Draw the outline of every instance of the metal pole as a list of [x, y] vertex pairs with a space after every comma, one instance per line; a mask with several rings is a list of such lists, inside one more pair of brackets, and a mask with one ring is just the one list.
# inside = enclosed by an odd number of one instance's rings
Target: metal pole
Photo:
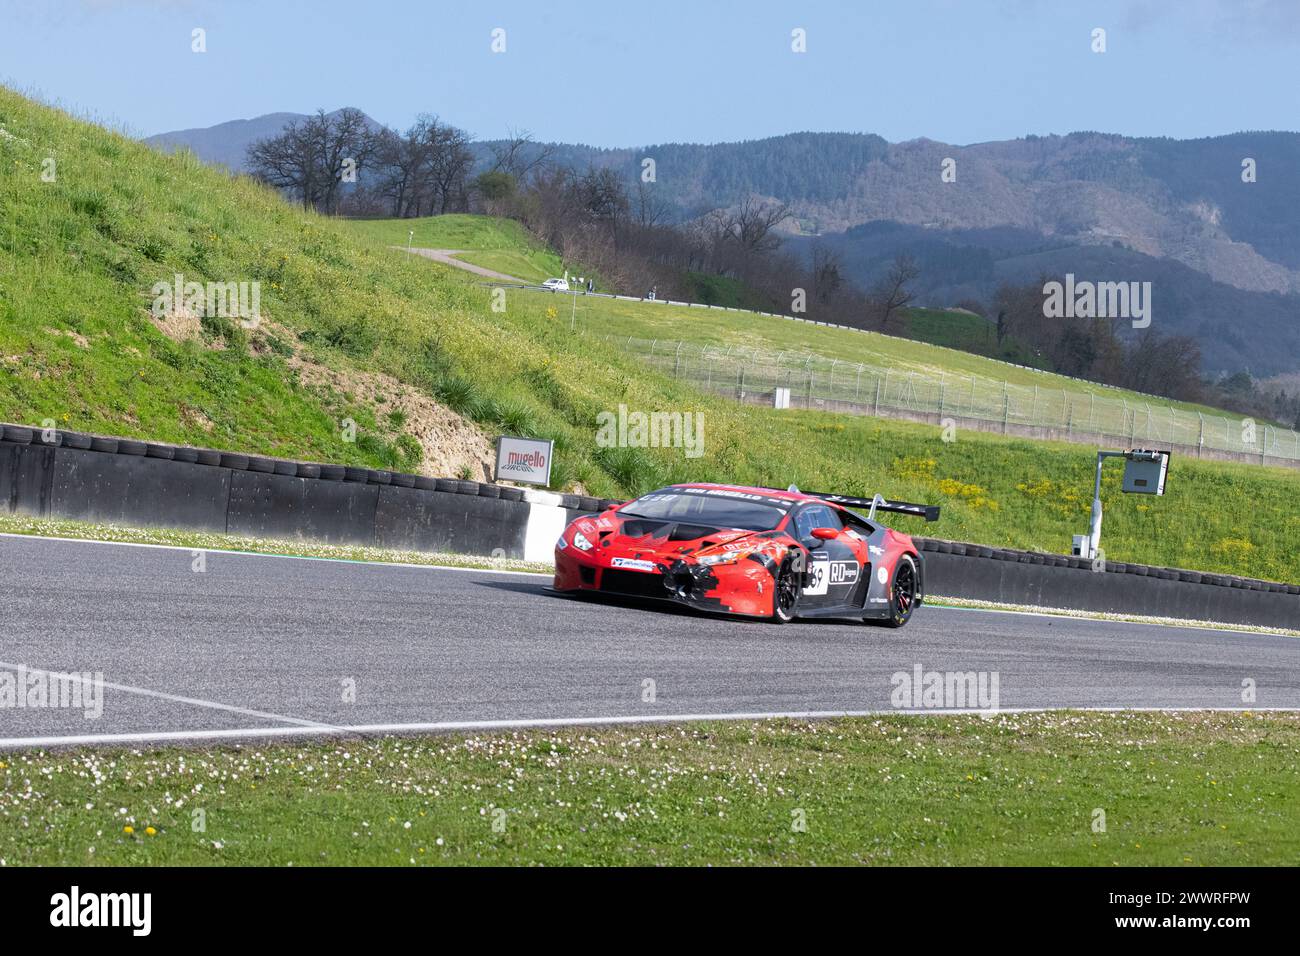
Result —
[[1094, 496], [1092, 504], [1090, 520], [1089, 553], [1085, 556], [1094, 560], [1098, 555], [1103, 513], [1100, 497], [1103, 459], [1107, 456], [1105, 452], [1098, 452], [1095, 477]]

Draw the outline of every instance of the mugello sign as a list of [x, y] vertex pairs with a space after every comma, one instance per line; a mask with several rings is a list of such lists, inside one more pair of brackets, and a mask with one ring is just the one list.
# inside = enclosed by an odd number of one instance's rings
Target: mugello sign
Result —
[[550, 482], [550, 477], [553, 442], [549, 440], [530, 439], [511, 436], [500, 436], [497, 440], [494, 480], [504, 480], [548, 486]]

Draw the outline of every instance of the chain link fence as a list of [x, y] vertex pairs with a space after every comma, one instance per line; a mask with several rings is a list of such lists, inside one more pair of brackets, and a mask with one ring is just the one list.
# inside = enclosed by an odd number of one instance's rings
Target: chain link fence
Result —
[[609, 336], [605, 339], [675, 379], [752, 404], [776, 405], [777, 389], [788, 389], [788, 406], [884, 416], [931, 415], [986, 422], [1008, 431], [1026, 427], [1050, 430], [1052, 437], [1089, 443], [1099, 438], [1127, 442], [1130, 446], [1173, 445], [1300, 463], [1300, 433], [1247, 419], [1199, 413], [1163, 402], [1111, 396], [1088, 391], [1012, 384], [981, 376], [905, 371], [832, 359], [805, 352], [774, 352], [746, 347], [703, 346], [671, 340]]

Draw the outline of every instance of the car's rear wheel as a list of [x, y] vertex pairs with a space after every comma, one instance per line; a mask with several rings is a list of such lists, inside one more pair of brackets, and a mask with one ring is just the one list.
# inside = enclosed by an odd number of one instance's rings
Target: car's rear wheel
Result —
[[905, 625], [910, 618], [916, 605], [918, 586], [918, 573], [916, 563], [910, 555], [903, 554], [895, 566], [893, 578], [890, 586], [889, 615], [885, 622], [888, 626], [897, 628]]
[[772, 620], [778, 623], [787, 623], [795, 619], [802, 576], [796, 568], [795, 556], [791, 552], [783, 558], [774, 581], [773, 609]]

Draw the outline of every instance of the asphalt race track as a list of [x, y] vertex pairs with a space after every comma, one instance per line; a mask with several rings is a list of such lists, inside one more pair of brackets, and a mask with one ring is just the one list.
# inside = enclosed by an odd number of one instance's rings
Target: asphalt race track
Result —
[[[1001, 708], [1076, 707], [1300, 707], [1300, 640], [1288, 637], [923, 606], [902, 631], [846, 623], [812, 622], [783, 626], [554, 595], [540, 576], [206, 552], [206, 571], [194, 572], [189, 550], [0, 536], [0, 669], [103, 674], [103, 715], [89, 720], [81, 709], [0, 706], [0, 746], [20, 746], [34, 738], [141, 735], [140, 740], [258, 735], [276, 727], [298, 735], [358, 726], [398, 733], [418, 725], [479, 722], [890, 710], [894, 672], [924, 670], [998, 672]], [[1242, 705], [1242, 679], [1255, 681], [1257, 701]], [[643, 700], [645, 680], [654, 680], [654, 701]], [[355, 684], [355, 702], [344, 701], [349, 680]]]

